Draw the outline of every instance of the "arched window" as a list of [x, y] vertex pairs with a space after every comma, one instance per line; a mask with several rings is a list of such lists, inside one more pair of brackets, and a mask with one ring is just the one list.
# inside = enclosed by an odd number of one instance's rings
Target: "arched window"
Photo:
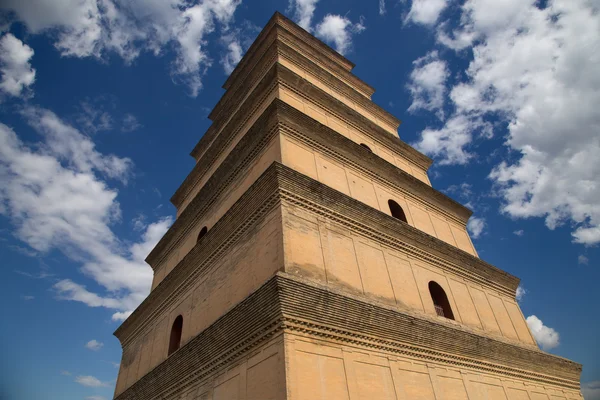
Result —
[[437, 314], [439, 316], [454, 320], [454, 316], [449, 302], [446, 294], [442, 287], [437, 283], [431, 280], [428, 285], [431, 297], [433, 301], [434, 307]]
[[406, 216], [402, 208], [398, 203], [393, 200], [388, 200], [388, 203], [390, 210], [392, 216], [406, 223], [408, 223], [407, 222]]
[[200, 231], [198, 235], [197, 242], [207, 233], [207, 228], [205, 225]]
[[169, 347], [168, 351], [168, 355], [170, 355], [174, 352], [179, 349], [181, 340], [183, 324], [183, 319], [181, 315], [180, 315], [175, 318], [172, 327], [170, 337]]
[[372, 152], [371, 148], [367, 145], [365, 143], [361, 143], [359, 144], [368, 150]]

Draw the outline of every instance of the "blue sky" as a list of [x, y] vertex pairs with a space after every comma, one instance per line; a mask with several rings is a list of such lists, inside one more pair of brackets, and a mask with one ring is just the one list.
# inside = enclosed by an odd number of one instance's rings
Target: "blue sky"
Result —
[[436, 161], [429, 172], [432, 185], [475, 211], [468, 226], [480, 257], [521, 278], [520, 305], [540, 345], [547, 351], [583, 363], [582, 385], [586, 399], [600, 399], [600, 301], [597, 295], [600, 233], [600, 28], [599, 2], [582, 0], [383, 0], [379, 1], [293, 0], [251, 2], [243, 0], [160, 1], [73, 0], [41, 1], [4, 0], [0, 5], [0, 248], [3, 270], [0, 316], [0, 399], [111, 399], [122, 351], [112, 332], [147, 294], [153, 272], [142, 260], [174, 220], [175, 210], [168, 200], [195, 163], [188, 154], [210, 125], [207, 115], [223, 93], [222, 83], [274, 11], [280, 10], [356, 63], [354, 73], [377, 90], [372, 99], [402, 120], [398, 135]]

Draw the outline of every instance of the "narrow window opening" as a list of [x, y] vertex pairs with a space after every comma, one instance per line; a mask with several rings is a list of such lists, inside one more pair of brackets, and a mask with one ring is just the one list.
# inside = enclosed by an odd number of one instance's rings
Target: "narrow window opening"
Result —
[[405, 214], [402, 208], [398, 203], [393, 200], [388, 200], [388, 203], [390, 210], [392, 216], [406, 223], [407, 223], [407, 219]]
[[205, 225], [201, 230], [198, 235], [197, 242], [207, 233], [207, 228]]
[[175, 318], [172, 326], [169, 345], [168, 355], [170, 355], [174, 352], [179, 349], [181, 340], [182, 331], [183, 323], [183, 319], [181, 315], [180, 315]]
[[448, 299], [446, 294], [442, 287], [437, 283], [431, 280], [428, 285], [431, 297], [433, 301], [434, 307], [437, 314], [439, 316], [454, 320], [454, 316]]
[[371, 148], [367, 145], [365, 143], [361, 143], [359, 144], [368, 150], [372, 152]]

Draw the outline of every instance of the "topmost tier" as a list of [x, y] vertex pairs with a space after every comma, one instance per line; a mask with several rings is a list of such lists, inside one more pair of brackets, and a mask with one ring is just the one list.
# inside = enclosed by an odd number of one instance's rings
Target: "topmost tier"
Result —
[[[335, 75], [349, 75], [353, 84], [360, 93], [369, 98], [374, 92], [373, 88], [352, 75], [350, 71], [354, 68], [355, 64], [322, 42], [280, 13], [276, 11], [264, 28], [248, 50], [245, 57], [241, 60], [223, 85], [223, 89], [229, 89], [234, 81], [242, 78], [252, 69], [255, 59], [254, 53], [262, 53], [273, 39], [278, 39], [291, 46], [296, 50], [328, 70]], [[273, 37], [272, 33], [273, 30], [277, 31]]]

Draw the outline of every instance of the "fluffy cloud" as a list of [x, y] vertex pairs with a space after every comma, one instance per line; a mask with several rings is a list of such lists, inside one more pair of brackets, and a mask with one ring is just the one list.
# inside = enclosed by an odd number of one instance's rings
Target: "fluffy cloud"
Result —
[[412, 0], [411, 8], [406, 18], [406, 21], [411, 21], [419, 24], [428, 25], [432, 25], [436, 23], [441, 13], [447, 6], [448, 0]]
[[475, 138], [490, 138], [499, 127], [502, 134], [508, 129], [505, 143], [516, 157], [495, 166], [489, 175], [503, 201], [502, 211], [513, 218], [544, 217], [548, 228], [552, 229], [566, 223], [574, 225], [573, 242], [589, 245], [600, 243], [600, 159], [600, 115], [596, 109], [600, 99], [600, 59], [589, 50], [600, 48], [600, 15], [589, 0], [549, 0], [543, 9], [535, 0], [498, 2], [491, 0], [465, 1], [457, 30], [449, 30], [450, 23], [440, 24], [438, 38], [441, 43], [455, 49], [467, 49], [473, 58], [465, 72], [466, 79], [451, 87], [448, 94], [455, 112], [441, 128], [429, 128], [423, 131], [416, 147], [441, 160], [441, 164], [465, 164], [474, 157], [473, 142]]
[[187, 85], [191, 95], [195, 97], [202, 86], [202, 75], [212, 62], [206, 50], [206, 36], [218, 26], [226, 30], [241, 0], [204, 0], [196, 4], [181, 0], [120, 1], [110, 0], [64, 0], [35, 2], [35, 7], [30, 1], [8, 0], [0, 4], [0, 9], [13, 12], [17, 19], [25, 24], [30, 32], [35, 34], [50, 33], [55, 40], [54, 44], [63, 56], [104, 58], [108, 53], [116, 53], [129, 63], [138, 57], [141, 52], [149, 51], [157, 55], [163, 53], [167, 45], [174, 44], [176, 57], [172, 64], [171, 73], [173, 80]]
[[514, 234], [517, 236], [523, 236], [524, 234], [524, 230], [520, 229], [522, 230], [519, 230], [513, 231], [513, 235]]
[[[293, 12], [294, 18], [298, 24], [306, 30], [313, 33], [322, 40], [334, 46], [340, 54], [344, 54], [351, 50], [352, 46], [352, 36], [360, 33], [366, 29], [361, 15], [359, 22], [355, 23], [345, 16], [333, 14], [327, 14], [314, 28], [312, 25], [312, 20], [318, 0], [290, 0], [288, 12]], [[381, 7], [385, 8], [385, 4], [380, 1], [380, 13]]]
[[104, 345], [103, 343], [93, 339], [86, 343], [85, 346], [88, 349], [94, 351], [99, 351]]
[[471, 216], [467, 224], [467, 228], [470, 234], [474, 239], [478, 239], [483, 233], [486, 226], [486, 223], [484, 218], [474, 217], [476, 216]]
[[171, 218], [165, 218], [147, 226], [139, 242], [126, 245], [116, 237], [110, 225], [120, 220], [120, 207], [116, 200], [117, 190], [110, 187], [108, 179], [126, 180], [131, 164], [129, 159], [99, 153], [91, 140], [47, 110], [30, 108], [22, 112], [27, 121], [44, 138], [34, 149], [29, 147], [18, 138], [14, 131], [5, 125], [0, 124], [0, 180], [4, 183], [0, 187], [0, 210], [13, 222], [16, 236], [38, 252], [47, 252], [56, 248], [81, 266], [81, 272], [105, 290], [107, 294], [100, 294], [89, 290], [83, 285], [68, 279], [59, 280], [54, 286], [58, 298], [82, 302], [92, 307], [105, 307], [116, 311], [114, 318], [121, 318], [136, 307], [148, 293], [152, 278], [152, 271], [144, 261], [145, 257], [167, 229], [171, 222]]
[[386, 7], [385, 0], [379, 0], [379, 14], [381, 15], [385, 15], [386, 13]]
[[344, 54], [350, 50], [352, 45], [352, 35], [360, 33], [366, 29], [362, 19], [357, 23], [353, 23], [346, 17], [338, 15], [327, 14], [317, 26], [315, 30], [315, 35], [321, 39], [334, 45], [336, 50], [341, 54]]
[[541, 320], [534, 315], [532, 315], [528, 317], [527, 316], [526, 321], [537, 343], [545, 350], [549, 350], [555, 348], [559, 345], [559, 333], [552, 328], [545, 326]]
[[243, 55], [243, 50], [240, 41], [236, 39], [228, 40], [227, 47], [227, 52], [222, 58], [221, 62], [224, 68], [226, 74], [231, 74], [235, 67], [241, 59]]
[[520, 284], [517, 288], [516, 293], [516, 297], [517, 301], [521, 301], [527, 293], [527, 290], [521, 285]]
[[431, 156], [438, 158], [438, 165], [463, 164], [467, 164], [475, 155], [467, 149], [467, 145], [471, 143], [474, 134], [484, 136], [488, 136], [492, 126], [481, 118], [474, 119], [466, 115], [458, 114], [448, 119], [443, 127], [438, 129], [434, 128], [427, 128], [421, 132], [419, 141], [412, 144], [415, 148]]
[[35, 81], [36, 70], [31, 67], [30, 60], [34, 56], [34, 51], [20, 40], [8, 32], [0, 38], [0, 73], [1, 77], [0, 84], [0, 101], [2, 96], [8, 95], [16, 97], [29, 94], [27, 90]]
[[583, 255], [579, 255], [578, 258], [578, 264], [583, 265], [588, 265], [589, 263], [589, 258]]
[[93, 376], [77, 376], [74, 381], [84, 386], [91, 387], [106, 387], [110, 385], [106, 382], [103, 382], [97, 378]]
[[294, 17], [299, 25], [308, 31], [312, 31], [312, 19], [316, 8], [316, 4], [319, 0], [290, 0], [288, 11], [294, 12]]
[[449, 75], [449, 71], [445, 61], [439, 59], [438, 51], [432, 51], [425, 56], [414, 61], [413, 63], [414, 67], [410, 75], [409, 82], [407, 86], [412, 96], [412, 103], [408, 110], [410, 113], [422, 109], [433, 112], [441, 119], [445, 118], [443, 109], [446, 87], [445, 85]]

